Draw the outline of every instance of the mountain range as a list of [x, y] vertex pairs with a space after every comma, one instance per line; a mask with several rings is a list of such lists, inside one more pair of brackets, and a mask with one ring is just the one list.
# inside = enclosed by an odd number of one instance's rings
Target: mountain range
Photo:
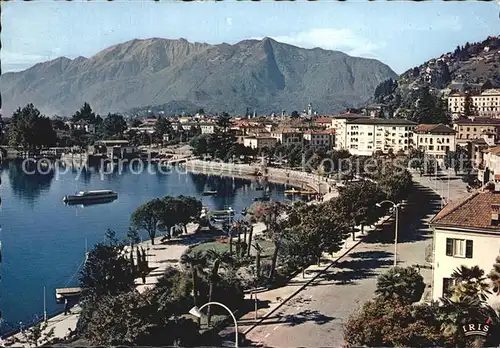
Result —
[[382, 81], [398, 77], [390, 67], [376, 60], [349, 56], [345, 53], [317, 48], [305, 49], [278, 42], [269, 38], [258, 40], [245, 40], [232, 45], [224, 43], [215, 45], [203, 43], [190, 43], [184, 39], [174, 40], [153, 38], [141, 40], [133, 40], [106, 48], [90, 58], [80, 57], [73, 59], [62, 57], [35, 65], [23, 71], [5, 73], [0, 78], [3, 114], [8, 117], [17, 108], [31, 102], [46, 115], [71, 116], [86, 100], [97, 113], [119, 112], [125, 113], [142, 108], [158, 107], [167, 113], [192, 112], [202, 107], [208, 112], [226, 111], [230, 113], [244, 114], [247, 109], [263, 114], [285, 110], [290, 113], [294, 110], [303, 111], [311, 102], [314, 109], [322, 113], [338, 112], [348, 107], [354, 107], [371, 97], [376, 86]]

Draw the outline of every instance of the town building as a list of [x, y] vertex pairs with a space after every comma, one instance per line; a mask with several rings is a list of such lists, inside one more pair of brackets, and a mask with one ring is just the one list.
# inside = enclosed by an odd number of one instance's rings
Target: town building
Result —
[[413, 129], [413, 147], [423, 151], [426, 155], [430, 155], [437, 159], [439, 163], [443, 160], [447, 152], [456, 150], [456, 141], [455, 137], [456, 131], [446, 125], [440, 124], [420, 124]]
[[448, 204], [431, 220], [430, 225], [434, 232], [433, 249], [433, 268], [432, 299], [437, 300], [447, 294], [453, 283], [451, 275], [461, 265], [469, 267], [478, 266], [487, 273], [491, 270], [496, 258], [500, 252], [500, 227], [499, 223], [500, 205], [500, 193], [493, 186], [488, 190], [478, 191], [460, 200]]
[[244, 137], [243, 140], [243, 145], [247, 147], [249, 147], [260, 152], [262, 150], [268, 150], [276, 146], [278, 140], [276, 138], [269, 136], [250, 136], [248, 137]]
[[84, 120], [79, 120], [75, 122], [71, 121], [69, 121], [65, 122], [65, 125], [71, 130], [78, 130], [82, 131], [86, 133], [93, 134], [95, 133], [96, 129], [95, 125], [91, 123]]
[[[472, 103], [476, 109], [479, 116], [500, 117], [500, 89], [488, 89], [478, 94], [471, 93]], [[460, 115], [464, 115], [464, 107], [467, 94], [463, 92], [459, 92], [455, 93], [450, 93], [448, 97], [448, 109], [455, 118]]]
[[117, 159], [133, 157], [138, 153], [138, 148], [130, 144], [128, 140], [101, 140], [96, 142], [93, 146], [89, 147], [89, 154], [94, 155], [106, 155], [110, 159]]
[[462, 118], [453, 121], [453, 128], [456, 132], [457, 145], [461, 145], [467, 143], [468, 140], [477, 139], [482, 139], [485, 134], [500, 134], [500, 118], [482, 117], [469, 116]]
[[297, 130], [292, 128], [280, 128], [275, 130], [271, 131], [271, 137], [272, 137], [276, 138], [278, 143], [284, 145], [303, 145], [303, 132]]
[[336, 115], [332, 117], [332, 124], [331, 128], [335, 129], [335, 141], [334, 148], [338, 150], [347, 149], [347, 123], [349, 120], [353, 120], [362, 118], [369, 119], [369, 117], [360, 114], [352, 113], [348, 112], [343, 114]]
[[303, 132], [304, 144], [310, 146], [314, 149], [321, 149], [319, 148], [327, 149], [331, 149], [334, 143], [335, 132], [332, 128], [327, 130], [311, 130]]
[[492, 181], [496, 183], [500, 183], [500, 146], [495, 146], [483, 150], [482, 153], [481, 161], [478, 166], [478, 179], [483, 185], [490, 181]]
[[321, 117], [316, 117], [314, 118], [314, 122], [316, 126], [321, 128], [328, 129], [332, 128], [332, 117], [324, 116], [319, 116]]
[[345, 129], [345, 134], [339, 134], [340, 137], [345, 137], [345, 147], [352, 155], [370, 156], [377, 151], [387, 153], [408, 152], [412, 137], [412, 132], [416, 125], [414, 122], [403, 119], [381, 119], [364, 117], [356, 119], [348, 120], [343, 129]]
[[201, 129], [201, 134], [212, 134], [215, 132], [216, 124], [214, 123], [199, 123], [199, 125]]

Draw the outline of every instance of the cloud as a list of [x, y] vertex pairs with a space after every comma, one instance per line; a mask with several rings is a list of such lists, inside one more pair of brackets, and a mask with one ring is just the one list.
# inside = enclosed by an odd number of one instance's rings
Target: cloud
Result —
[[20, 71], [28, 68], [40, 62], [42, 62], [57, 58], [61, 55], [61, 50], [58, 48], [54, 48], [53, 51], [46, 54], [25, 53], [21, 53], [3, 50], [0, 51], [0, 57], [2, 68], [2, 72], [9, 72]]
[[375, 58], [378, 57], [377, 51], [386, 45], [384, 42], [376, 43], [356, 34], [352, 31], [348, 29], [315, 28], [284, 36], [273, 36], [272, 38], [278, 41], [305, 48], [315, 48], [317, 47], [330, 50], [338, 50], [353, 56], [359, 56]]

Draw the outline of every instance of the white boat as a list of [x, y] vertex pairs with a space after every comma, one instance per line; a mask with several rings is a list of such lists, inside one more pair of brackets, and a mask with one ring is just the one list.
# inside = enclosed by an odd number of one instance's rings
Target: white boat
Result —
[[63, 198], [63, 202], [83, 202], [103, 200], [116, 199], [119, 195], [111, 190], [94, 190], [92, 191], [80, 191], [72, 195], [68, 195]]

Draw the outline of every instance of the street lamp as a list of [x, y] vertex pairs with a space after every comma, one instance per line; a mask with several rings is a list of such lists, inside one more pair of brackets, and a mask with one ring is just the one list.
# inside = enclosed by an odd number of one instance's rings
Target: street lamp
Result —
[[200, 307], [194, 306], [188, 313], [198, 318], [201, 318], [204, 314], [200, 311], [205, 307], [211, 305], [217, 305], [225, 309], [229, 313], [232, 318], [234, 322], [235, 330], [235, 347], [238, 348], [238, 330], [237, 321], [233, 313], [228, 307], [221, 303], [217, 302], [208, 302], [206, 303]]
[[398, 266], [397, 265], [397, 252], [398, 232], [398, 212], [399, 204], [395, 204], [395, 203], [389, 200], [385, 200], [377, 204], [376, 202], [376, 206], [378, 207], [381, 207], [383, 203], [391, 203], [393, 206], [395, 210], [396, 217], [395, 222], [395, 231], [394, 250], [394, 267]]

